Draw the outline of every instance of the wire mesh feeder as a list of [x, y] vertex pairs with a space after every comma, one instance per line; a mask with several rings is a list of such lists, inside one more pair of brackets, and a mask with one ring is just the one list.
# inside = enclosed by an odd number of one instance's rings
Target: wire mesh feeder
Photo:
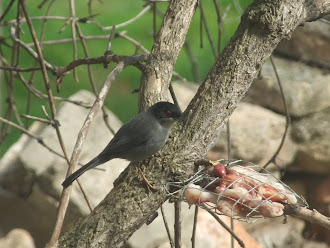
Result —
[[282, 216], [284, 208], [283, 203], [292, 204], [297, 204], [308, 207], [307, 202], [301, 197], [296, 194], [292, 189], [263, 168], [250, 162], [239, 160], [230, 161], [226, 160], [219, 160], [215, 165], [206, 167], [200, 170], [184, 182], [169, 182], [164, 186], [168, 194], [181, 200], [185, 201], [190, 205], [197, 205], [205, 209], [213, 211], [218, 214], [226, 215], [238, 220], [245, 221], [250, 223], [262, 218], [268, 218]]

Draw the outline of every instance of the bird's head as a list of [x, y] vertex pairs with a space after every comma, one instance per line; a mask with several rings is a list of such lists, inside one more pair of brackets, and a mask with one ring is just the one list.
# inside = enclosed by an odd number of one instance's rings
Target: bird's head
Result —
[[182, 112], [181, 111], [176, 105], [169, 102], [158, 102], [150, 107], [150, 109], [155, 117], [163, 124], [167, 124], [169, 125], [173, 124], [176, 120], [182, 120], [184, 123], [184, 120], [182, 116]]

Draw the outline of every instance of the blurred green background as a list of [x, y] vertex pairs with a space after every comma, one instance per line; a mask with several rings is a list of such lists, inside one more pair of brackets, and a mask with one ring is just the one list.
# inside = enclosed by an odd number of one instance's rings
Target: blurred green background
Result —
[[[124, 123], [137, 113], [138, 94], [131, 94], [132, 90], [139, 88], [141, 72], [133, 66], [126, 68], [118, 77], [110, 90], [105, 103]], [[141, 0], [109, 1], [93, 0], [92, 5], [92, 13], [97, 14], [94, 19], [104, 26], [110, 26], [122, 23], [136, 16], [145, 6], [146, 2]], [[205, 28], [200, 33], [200, 9], [198, 8], [195, 15], [186, 40], [190, 44], [191, 50], [197, 60], [201, 82], [215, 61], [206, 35]], [[221, 38], [221, 50], [227, 44], [235, 31], [240, 20], [240, 16], [251, 0], [218, 0], [222, 16], [230, 4], [230, 8], [223, 22], [223, 30]], [[150, 11], [128, 26], [116, 30], [116, 32], [127, 31], [127, 35], [138, 41], [150, 51], [153, 44], [153, 15]], [[87, 66], [78, 66], [77, 71], [79, 82], [75, 82], [72, 72], [64, 77], [61, 85], [60, 92], [56, 92], [56, 77], [49, 73], [52, 89], [55, 96], [68, 97], [81, 89], [92, 90], [88, 79]], [[56, 66], [65, 66], [73, 60], [73, 43], [67, 43], [56, 45], [44, 45], [43, 52], [45, 60]], [[67, 25], [63, 32], [59, 32], [64, 25], [66, 21], [54, 20], [48, 20], [44, 40], [59, 40], [72, 37], [71, 24]], [[203, 0], [204, 11], [213, 40], [216, 45], [218, 37], [217, 15], [213, 1]], [[175, 66], [175, 71], [190, 81], [194, 81], [191, 62], [187, 54], [187, 50], [183, 47]], [[14, 79], [13, 90], [19, 114], [27, 113], [27, 105], [28, 92], [19, 80]], [[111, 52], [121, 55], [133, 55], [136, 51], [135, 46], [121, 38], [115, 38], [112, 43]], [[89, 40], [87, 44], [90, 57], [98, 57], [103, 55], [107, 46], [108, 40]], [[92, 65], [93, 74], [98, 90], [115, 64], [110, 64], [108, 69], [104, 69], [102, 65]], [[50, 16], [70, 16], [69, 1], [56, 0], [49, 13]], [[49, 114], [48, 102], [32, 96], [30, 106], [29, 114], [45, 118], [40, 105], [45, 105]], [[20, 137], [21, 132], [12, 128], [6, 138], [0, 145], [0, 157]], [[27, 6], [31, 17], [36, 16], [45, 16], [50, 0], [41, 8], [37, 6], [43, 1], [29, 0]], [[1, 117], [5, 116], [7, 110], [8, 86], [4, 79], [5, 74], [1, 73], [1, 92], [0, 105]], [[94, 24], [79, 23], [83, 35], [108, 35], [111, 31], [103, 31]], [[76, 17], [88, 17], [88, 0], [75, 1]], [[19, 67], [26, 68], [35, 66], [35, 61], [22, 48], [19, 59]], [[160, 2], [156, 4], [159, 10], [157, 18], [157, 31], [161, 25], [162, 19], [161, 14], [166, 12], [168, 3]], [[41, 73], [37, 72], [33, 82], [34, 86], [45, 93], [45, 88]], [[32, 42], [27, 24], [23, 24], [20, 39], [27, 43]], [[17, 8], [16, 0], [2, 23], [16, 18]], [[1, 49], [2, 56], [10, 63], [12, 49], [2, 44]], [[9, 33], [10, 25], [0, 26], [6, 42], [12, 44]], [[39, 38], [43, 21], [34, 19], [33, 24]], [[85, 57], [81, 44], [77, 42], [78, 58]], [[2, 5], [2, 11], [8, 6], [10, 0], [3, 0]], [[26, 80], [30, 78], [31, 73], [22, 73]], [[31, 120], [27, 125], [32, 125]], [[201, 46], [201, 36], [203, 41]], [[16, 120], [11, 118], [12, 122]]]

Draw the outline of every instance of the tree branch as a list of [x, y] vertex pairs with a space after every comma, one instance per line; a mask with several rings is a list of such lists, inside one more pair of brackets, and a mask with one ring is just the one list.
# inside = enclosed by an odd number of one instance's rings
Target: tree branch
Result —
[[[163, 149], [157, 154], [139, 164], [146, 177], [161, 188], [155, 192], [149, 192], [140, 177], [134, 163], [125, 170], [115, 184], [114, 188], [88, 217], [78, 223], [62, 237], [59, 243], [59, 247], [119, 247], [144, 223], [150, 219], [153, 214], [167, 198], [161, 187], [168, 181], [185, 178], [192, 170], [194, 161], [201, 158], [210, 147], [212, 142], [247, 90], [264, 62], [283, 38], [289, 37], [295, 28], [307, 21], [317, 19], [330, 12], [329, 1], [323, 1], [311, 2], [308, 6], [305, 0], [294, 1], [288, 0], [265, 1], [257, 0], [248, 7], [241, 19], [241, 23], [231, 41], [221, 54], [202, 85], [184, 113], [187, 120], [186, 126], [175, 126], [170, 139]], [[176, 1], [172, 0], [169, 5], [165, 18], [147, 63], [142, 79], [140, 102], [140, 109], [144, 109], [152, 103], [165, 98], [174, 64], [183, 39], [180, 35], [184, 34], [194, 12], [196, 2], [189, 0]], [[187, 22], [178, 22], [183, 18]]]

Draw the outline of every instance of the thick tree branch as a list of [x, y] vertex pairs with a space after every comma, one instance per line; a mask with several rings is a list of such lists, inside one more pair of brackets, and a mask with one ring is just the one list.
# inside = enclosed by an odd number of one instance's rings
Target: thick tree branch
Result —
[[[264, 62], [283, 38], [288, 38], [296, 27], [303, 24], [307, 21], [317, 19], [330, 12], [329, 1], [310, 1], [310, 5], [304, 0], [295, 1], [287, 0], [256, 0], [246, 11], [234, 36], [221, 54], [194, 98], [185, 112], [187, 123], [185, 127], [178, 126], [173, 130], [171, 139], [159, 153], [139, 164], [148, 179], [154, 181], [159, 187], [168, 181], [185, 177], [193, 169], [193, 161], [201, 158], [210, 147], [213, 140], [246, 92]], [[166, 196], [161, 188], [156, 192], [149, 192], [139, 176], [135, 164], [131, 164], [122, 174], [114, 188], [86, 219], [78, 223], [60, 239], [59, 247], [119, 247], [144, 223], [149, 220], [160, 205], [166, 200]], [[163, 24], [149, 58], [142, 80], [142, 90], [140, 98], [140, 110], [154, 102], [165, 98], [170, 78], [180, 45], [181, 39], [175, 37], [185, 32], [176, 33], [177, 29], [173, 24], [178, 16], [172, 16], [171, 11], [181, 9], [180, 15], [184, 18], [190, 18], [195, 7], [195, 2], [187, 0], [176, 1], [172, 0]], [[174, 49], [173, 57], [169, 58], [170, 53], [167, 49]], [[182, 29], [188, 28], [179, 23], [175, 23]], [[187, 7], [187, 3], [194, 5]]]
[[169, 6], [151, 52], [144, 70], [141, 80], [141, 85], [139, 101], [139, 107], [140, 111], [144, 110], [152, 104], [161, 100], [167, 100], [169, 84], [172, 76], [174, 66], [180, 51], [185, 41], [186, 35], [197, 6], [197, 0], [174, 1], [173, 0]]

